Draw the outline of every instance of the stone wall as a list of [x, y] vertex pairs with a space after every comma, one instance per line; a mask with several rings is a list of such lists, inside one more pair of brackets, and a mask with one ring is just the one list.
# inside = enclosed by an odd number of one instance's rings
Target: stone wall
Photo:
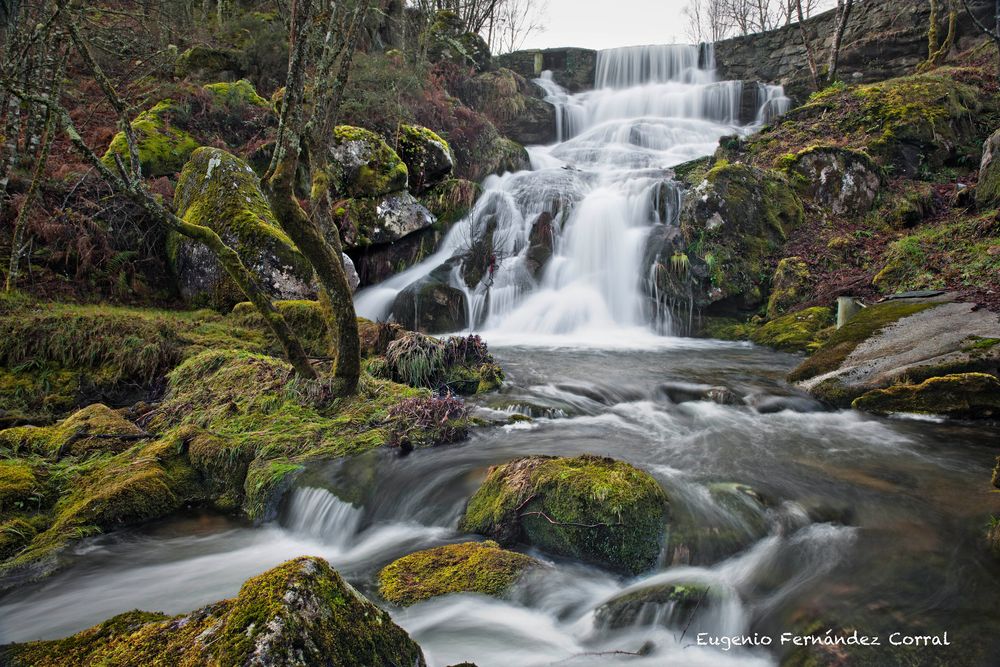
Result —
[[[843, 40], [839, 69], [841, 78], [848, 81], [871, 82], [908, 74], [927, 56], [927, 31], [930, 9], [928, 0], [857, 0]], [[801, 103], [811, 90], [806, 50], [803, 45], [799, 26], [793, 25], [765, 33], [729, 39], [715, 44], [716, 61], [721, 79], [759, 81], [785, 84], [787, 93]], [[544, 70], [552, 70], [558, 82], [573, 93], [593, 86], [597, 56], [597, 51], [575, 48], [556, 48], [543, 50], [527, 50], [499, 56], [496, 60], [500, 66], [507, 67], [530, 79]], [[805, 27], [815, 38], [814, 47], [820, 68], [825, 67], [836, 24], [836, 11], [830, 11], [808, 20]], [[957, 41], [958, 49], [964, 49], [985, 39], [963, 10], [958, 20]], [[988, 25], [992, 25], [993, 0], [968, 0], [971, 7]], [[941, 39], [946, 32], [946, 18], [942, 16]]]

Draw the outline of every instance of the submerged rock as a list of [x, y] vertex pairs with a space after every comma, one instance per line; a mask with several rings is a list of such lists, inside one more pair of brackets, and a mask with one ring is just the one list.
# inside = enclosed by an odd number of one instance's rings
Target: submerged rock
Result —
[[103, 664], [199, 664], [276, 666], [309, 664], [348, 667], [359, 665], [395, 665], [399, 667], [420, 667], [426, 664], [420, 647], [383, 611], [363, 597], [320, 558], [303, 557], [285, 563], [245, 582], [237, 597], [212, 604], [179, 617], [139, 611], [127, 612], [66, 639], [6, 645], [0, 649], [0, 661], [13, 667], [64, 667]]
[[[239, 253], [244, 264], [259, 279], [261, 287], [272, 297], [282, 299], [308, 299], [314, 295], [312, 268], [277, 223], [259, 186], [258, 178], [249, 165], [242, 160], [220, 149], [202, 148], [194, 152], [179, 178], [174, 201], [178, 215], [188, 222], [208, 227], [216, 232], [227, 245]], [[175, 234], [170, 241], [169, 254], [183, 297], [189, 302], [228, 310], [246, 297], [229, 277], [214, 254], [202, 243]]]
[[574, 458], [528, 457], [490, 468], [485, 481], [469, 502], [459, 529], [486, 535], [505, 545], [523, 542], [550, 553], [595, 563], [636, 575], [653, 566], [659, 554], [669, 515], [669, 502], [662, 488], [649, 474], [626, 463], [607, 458], [586, 455]]
[[470, 592], [493, 596], [502, 595], [528, 571], [542, 565], [539, 561], [519, 553], [502, 549], [495, 541], [485, 541], [448, 545], [414, 553], [398, 559], [381, 570], [379, 574], [379, 590], [383, 597], [396, 604], [407, 606], [436, 596], [460, 592]]
[[682, 627], [697, 610], [707, 609], [712, 601], [709, 587], [699, 584], [664, 584], [644, 588], [617, 596], [595, 609], [595, 623], [600, 627], [614, 630], [630, 628], [638, 625], [645, 626], [655, 624], [671, 627]]

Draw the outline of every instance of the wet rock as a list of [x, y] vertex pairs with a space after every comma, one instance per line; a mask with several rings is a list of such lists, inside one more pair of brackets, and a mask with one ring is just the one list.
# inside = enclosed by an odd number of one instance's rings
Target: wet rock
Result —
[[853, 216], [864, 214], [872, 209], [878, 196], [882, 180], [882, 171], [870, 156], [861, 152], [843, 148], [820, 146], [807, 149], [797, 154], [786, 166], [797, 189], [803, 197], [814, 201], [836, 215]]
[[755, 394], [747, 397], [746, 402], [756, 411], [761, 414], [773, 414], [784, 411], [806, 413], [824, 411], [823, 405], [814, 399], [803, 396], [777, 396], [765, 394]]
[[407, 166], [410, 190], [415, 194], [421, 194], [448, 178], [454, 167], [454, 156], [448, 143], [434, 132], [424, 127], [402, 124], [398, 130], [398, 152], [400, 157]]
[[482, 73], [463, 84], [459, 93], [462, 100], [470, 107], [486, 115], [503, 135], [523, 145], [548, 144], [556, 141], [556, 112], [554, 106], [544, 101], [544, 91], [535, 84], [509, 69], [501, 68], [496, 70]]
[[452, 286], [450, 282], [451, 267], [446, 264], [425, 277], [409, 285], [397, 295], [390, 310], [392, 319], [407, 329], [427, 333], [442, 333], [458, 331], [466, 328], [468, 323], [467, 300], [464, 292]]
[[703, 584], [683, 584], [678, 583], [651, 586], [617, 596], [595, 609], [595, 624], [600, 627], [614, 630], [625, 629], [639, 626], [662, 625], [666, 627], [683, 627], [697, 610], [703, 611], [709, 608], [713, 601], [710, 589]]
[[526, 267], [529, 272], [536, 280], [540, 279], [541, 275], [546, 264], [553, 254], [553, 247], [555, 231], [553, 227], [553, 219], [551, 214], [547, 212], [542, 212], [533, 224], [529, 236], [529, 246], [525, 258]]
[[702, 385], [690, 383], [672, 382], [659, 385], [658, 393], [674, 403], [681, 403], [699, 401], [708, 401], [723, 405], [737, 405], [742, 404], [742, 399], [731, 390], [725, 387], [720, 386]]
[[374, 217], [371, 221], [369, 241], [373, 244], [392, 243], [415, 232], [426, 229], [434, 224], [434, 218], [426, 208], [412, 195], [407, 192], [399, 192], [385, 196], [375, 204]]
[[665, 492], [650, 475], [628, 464], [611, 459], [586, 455], [575, 458], [528, 457], [490, 468], [485, 481], [469, 502], [459, 529], [486, 535], [505, 545], [524, 542], [549, 553], [595, 563], [635, 575], [655, 565], [668, 519], [669, 505]]
[[555, 81], [572, 93], [593, 89], [596, 75], [597, 51], [578, 48], [556, 48], [541, 50], [526, 50], [500, 55], [494, 58], [498, 65], [511, 69], [527, 79], [538, 78], [544, 70], [552, 71]]
[[342, 253], [342, 261], [345, 273], [347, 277], [348, 283], [352, 292], [356, 291], [359, 286], [361, 281], [353, 261], [346, 253]]
[[339, 126], [334, 129], [334, 136], [331, 147], [330, 185], [335, 193], [342, 197], [372, 198], [402, 191], [407, 188], [408, 180], [407, 166], [392, 148], [378, 135], [368, 130], [350, 126]]
[[990, 418], [1000, 414], [1000, 381], [993, 375], [982, 373], [959, 373], [930, 378], [919, 384], [901, 384], [867, 392], [852, 402], [853, 408], [877, 414], [910, 413], [924, 413], [963, 418]]
[[977, 204], [982, 210], [1000, 204], [1000, 129], [985, 141], [981, 160], [978, 183], [975, 192]]
[[501, 596], [528, 571], [541, 566], [539, 561], [519, 553], [501, 549], [497, 542], [487, 541], [448, 545], [411, 554], [395, 561], [382, 569], [378, 576], [380, 593], [388, 601], [405, 606], [434, 597], [451, 593], [467, 592], [495, 596]]
[[[265, 292], [276, 299], [308, 299], [314, 295], [312, 268], [277, 223], [259, 186], [256, 174], [244, 161], [224, 151], [213, 148], [201, 148], [193, 153], [178, 181], [174, 202], [178, 215], [188, 222], [212, 228], [225, 243], [239, 253], [244, 264], [258, 279]], [[183, 298], [190, 303], [228, 310], [246, 297], [229, 277], [213, 253], [202, 243], [175, 234], [169, 242], [168, 252]]]
[[[972, 375], [970, 384], [947, 376], [984, 373], [996, 378], [1000, 372], [1000, 320], [996, 314], [966, 303], [952, 302], [949, 294], [935, 297], [919, 297], [890, 300], [865, 308], [839, 329], [810, 357], [790, 374], [790, 379], [822, 401], [840, 407], [849, 407], [857, 399], [874, 391], [869, 400], [858, 402], [859, 409], [866, 405], [878, 411], [881, 405], [900, 409], [907, 398], [912, 412], [983, 416], [994, 410], [976, 398], [961, 388], [966, 386], [986, 390], [993, 386], [989, 380]], [[939, 399], [936, 406], [931, 398], [936, 395]]]
[[320, 558], [303, 557], [285, 563], [245, 582], [237, 597], [212, 604], [184, 615], [171, 617], [163, 614], [135, 611], [122, 614], [67, 639], [10, 645], [0, 648], [0, 661], [13, 667], [32, 665], [36, 667], [105, 664], [213, 664], [270, 666], [308, 664], [346, 666], [355, 665], [390, 665], [422, 667], [426, 664], [420, 647], [383, 611], [364, 598]]
[[742, 551], [766, 535], [768, 531], [767, 509], [763, 496], [747, 485], [735, 483], [717, 483], [709, 486], [709, 493], [716, 506], [714, 511], [703, 514], [676, 517], [670, 528], [666, 551], [666, 561], [673, 565], [706, 565], [715, 563]]
[[344, 246], [353, 255], [360, 281], [366, 285], [377, 283], [414, 264], [433, 253], [440, 239], [434, 216], [409, 192], [402, 191], [376, 198], [354, 199], [343, 203], [333, 214]]

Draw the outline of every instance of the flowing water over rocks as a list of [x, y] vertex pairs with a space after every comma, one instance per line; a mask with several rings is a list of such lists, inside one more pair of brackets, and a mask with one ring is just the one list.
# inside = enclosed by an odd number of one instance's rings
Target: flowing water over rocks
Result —
[[713, 153], [721, 136], [751, 133], [760, 123], [788, 106], [780, 87], [737, 81], [716, 81], [711, 46], [673, 46], [618, 48], [599, 54], [596, 90], [570, 96], [545, 74], [537, 83], [548, 93], [546, 99], [556, 106], [559, 142], [550, 147], [530, 147], [532, 170], [487, 178], [484, 193], [468, 217], [454, 227], [437, 253], [422, 263], [357, 296], [358, 314], [375, 320], [391, 316], [406, 323], [434, 325], [420, 313], [437, 306], [420, 296], [435, 285], [437, 302], [464, 302], [466, 328], [484, 330], [498, 338], [536, 339], [540, 336], [606, 341], [613, 330], [615, 336], [672, 333], [672, 318], [650, 296], [646, 247], [656, 226], [677, 226], [682, 195], [670, 167]]
[[[197, 516], [142, 530], [100, 537], [79, 547], [66, 571], [0, 598], [0, 638], [5, 641], [62, 636], [134, 607], [179, 613], [235, 593], [245, 579], [294, 556], [325, 556], [353, 584], [376, 600], [375, 574], [390, 561], [420, 549], [469, 540], [454, 528], [489, 466], [530, 454], [615, 456], [650, 472], [671, 497], [672, 527], [659, 567], [640, 577], [623, 577], [594, 567], [528, 552], [553, 565], [525, 578], [502, 600], [464, 593], [433, 599], [391, 613], [425, 650], [431, 665], [445, 666], [469, 659], [479, 665], [615, 664], [776, 665], [775, 647], [723, 649], [697, 645], [698, 635], [782, 634], [813, 620], [891, 632], [911, 628], [946, 630], [966, 651], [984, 646], [1000, 590], [976, 544], [983, 512], [968, 501], [968, 492], [987, 477], [992, 457], [990, 433], [964, 425], [872, 419], [855, 412], [823, 412], [780, 380], [796, 358], [742, 345], [665, 338], [654, 350], [501, 348], [496, 351], [511, 380], [502, 393], [481, 398], [483, 415], [532, 414], [534, 421], [474, 431], [469, 442], [400, 456], [384, 450], [308, 471], [289, 494], [278, 522], [255, 528], [217, 517]], [[635, 594], [670, 586], [708, 588], [699, 608]], [[690, 399], [709, 385], [723, 385], [741, 400], [735, 406]], [[639, 601], [615, 622], [601, 608], [624, 596]], [[613, 651], [637, 652], [645, 645], [648, 657], [608, 654]]]

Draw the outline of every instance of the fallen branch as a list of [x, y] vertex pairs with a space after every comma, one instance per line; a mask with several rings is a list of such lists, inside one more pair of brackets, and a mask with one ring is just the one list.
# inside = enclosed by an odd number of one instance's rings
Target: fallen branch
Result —
[[534, 511], [532, 512], [526, 512], [519, 515], [520, 517], [533, 516], [540, 516], [553, 525], [578, 527], [590, 529], [600, 527], [605, 527], [609, 528], [614, 527], [623, 526], [624, 522], [619, 522], [615, 524], [600, 523], [590, 524], [584, 524], [572, 522], [562, 522], [554, 520], [543, 512], [539, 511]]

